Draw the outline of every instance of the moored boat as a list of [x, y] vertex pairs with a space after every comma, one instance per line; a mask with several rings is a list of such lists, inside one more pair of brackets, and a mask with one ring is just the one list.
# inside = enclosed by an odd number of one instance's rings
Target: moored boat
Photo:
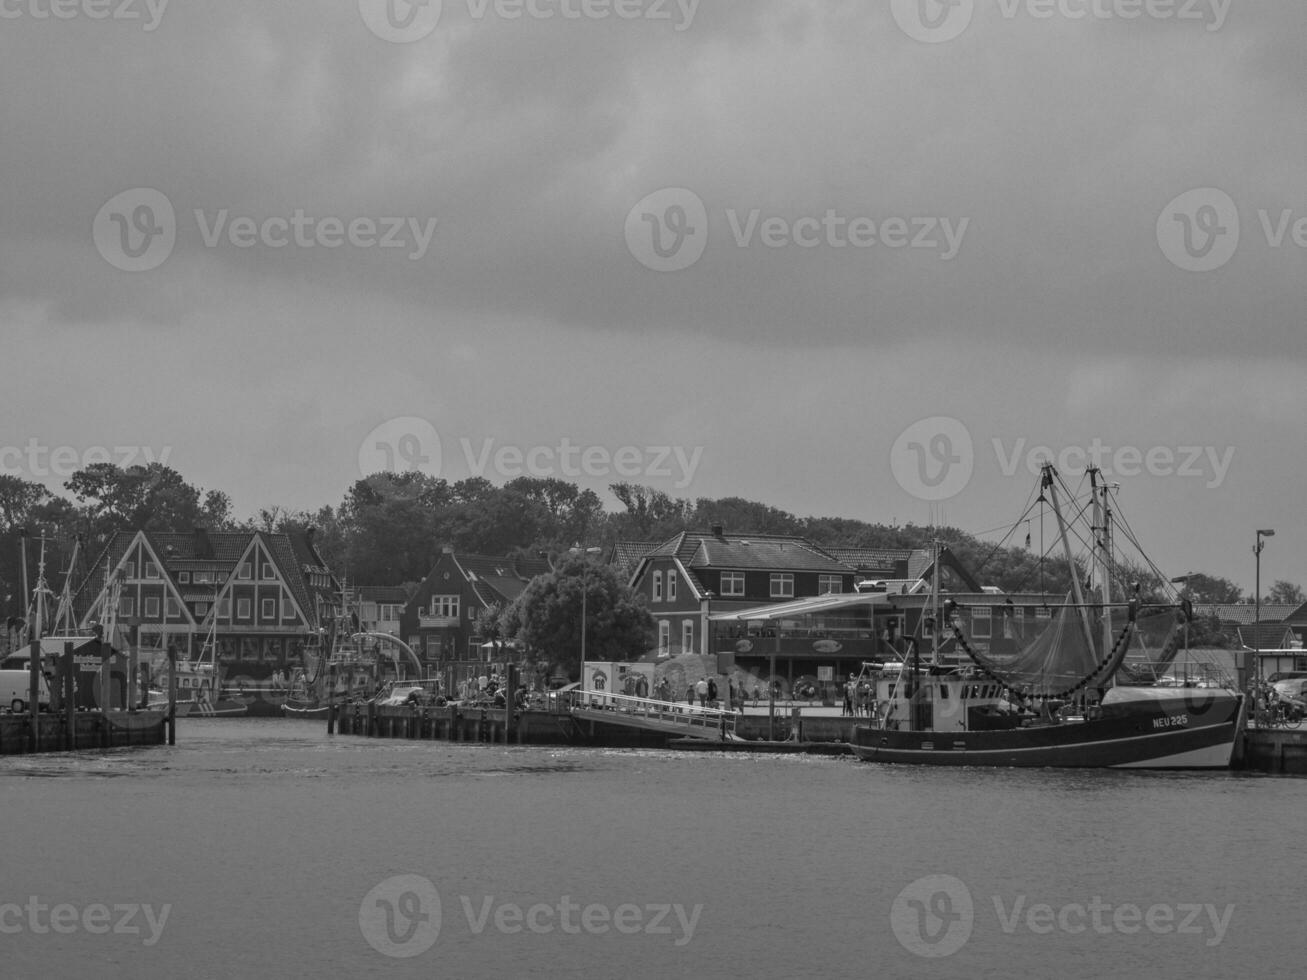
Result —
[[[1228, 768], [1243, 720], [1244, 700], [1227, 678], [1203, 688], [1154, 685], [1186, 641], [1191, 612], [1188, 602], [1143, 598], [1138, 582], [1126, 586], [1126, 602], [1112, 602], [1120, 571], [1113, 553], [1112, 524], [1115, 504], [1111, 489], [1099, 483], [1097, 470], [1089, 470], [1090, 499], [1083, 509], [1091, 526], [1079, 538], [1092, 543], [1092, 554], [1080, 565], [1073, 559], [1058, 488], [1072, 496], [1050, 465], [1044, 466], [1038, 502], [1050, 505], [1058, 524], [1058, 537], [1071, 570], [1072, 590], [1061, 607], [1050, 610], [1040, 626], [1014, 616], [1003, 628], [1013, 634], [1013, 646], [1000, 653], [971, 644], [962, 624], [970, 619], [957, 603], [945, 602], [934, 643], [944, 631], [969, 660], [965, 665], [924, 663], [916, 641], [909, 659], [875, 678], [878, 710], [870, 724], [856, 727], [851, 747], [858, 757], [868, 761], [954, 766], [1037, 767]], [[1169, 628], [1159, 650], [1145, 663], [1139, 626], [1140, 616], [1169, 617]], [[1124, 612], [1125, 623], [1117, 629], [1113, 609]], [[1006, 615], [1000, 596], [994, 606]]]

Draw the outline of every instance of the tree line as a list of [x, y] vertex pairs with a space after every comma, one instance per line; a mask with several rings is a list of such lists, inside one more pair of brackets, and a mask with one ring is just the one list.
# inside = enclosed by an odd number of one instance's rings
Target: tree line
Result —
[[[576, 544], [608, 550], [616, 541], [663, 541], [686, 529], [704, 530], [719, 524], [732, 531], [803, 536], [820, 546], [897, 550], [927, 548], [938, 539], [983, 583], [1010, 592], [1066, 592], [1070, 573], [1059, 559], [1043, 557], [1028, 536], [990, 543], [957, 528], [882, 524], [841, 517], [800, 517], [761, 502], [736, 497], [687, 499], [632, 483], [615, 483], [608, 488], [617, 506], [609, 509], [596, 492], [556, 478], [520, 477], [498, 486], [480, 477], [451, 482], [419, 472], [385, 472], [354, 481], [338, 504], [307, 510], [270, 505], [237, 519], [228, 493], [193, 485], [174, 469], [157, 462], [126, 468], [99, 462], [74, 473], [64, 484], [65, 496], [12, 475], [0, 475], [0, 588], [9, 615], [20, 615], [26, 599], [20, 596], [19, 537], [23, 530], [49, 537], [48, 576], [58, 589], [74, 537], [82, 536], [85, 561], [93, 560], [116, 530], [188, 531], [193, 528], [282, 532], [316, 529], [316, 544], [331, 567], [353, 584], [413, 586], [426, 576], [446, 545], [462, 553], [558, 558]], [[1198, 604], [1252, 601], [1229, 579], [1197, 572], [1187, 577], [1185, 595]], [[1140, 582], [1145, 598], [1165, 593], [1168, 584], [1149, 567], [1125, 565], [1126, 579]], [[1303, 602], [1302, 588], [1288, 581], [1275, 581], [1263, 602]]]

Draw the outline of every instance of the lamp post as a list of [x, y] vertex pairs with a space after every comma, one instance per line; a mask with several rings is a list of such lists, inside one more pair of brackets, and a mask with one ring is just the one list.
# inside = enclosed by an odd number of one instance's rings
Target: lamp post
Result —
[[[583, 683], [586, 660], [587, 605], [588, 581], [588, 573], [582, 579], [581, 643], [580, 657]], [[568, 550], [572, 555], [586, 556], [600, 553], [602, 549], [595, 547], [582, 549], [578, 544]]]
[[1265, 544], [1262, 538], [1274, 536], [1274, 529], [1257, 529], [1256, 534], [1256, 541], [1254, 549], [1255, 559], [1255, 622], [1254, 645], [1254, 663], [1249, 671], [1250, 685], [1253, 689], [1254, 703], [1260, 684], [1261, 665], [1260, 652], [1260, 556]]

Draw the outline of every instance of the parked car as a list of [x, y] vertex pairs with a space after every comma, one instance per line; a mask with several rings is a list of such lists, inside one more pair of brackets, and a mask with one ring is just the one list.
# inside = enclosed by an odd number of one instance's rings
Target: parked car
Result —
[[1273, 682], [1272, 686], [1281, 697], [1302, 702], [1307, 702], [1307, 677], [1300, 678], [1282, 679]]

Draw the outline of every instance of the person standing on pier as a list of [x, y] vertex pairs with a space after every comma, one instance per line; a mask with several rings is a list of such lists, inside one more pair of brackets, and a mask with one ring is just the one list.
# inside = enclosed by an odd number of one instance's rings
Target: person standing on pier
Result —
[[706, 677], [702, 677], [695, 685], [695, 692], [698, 698], [701, 707], [706, 707], [708, 698], [709, 687], [708, 682]]

